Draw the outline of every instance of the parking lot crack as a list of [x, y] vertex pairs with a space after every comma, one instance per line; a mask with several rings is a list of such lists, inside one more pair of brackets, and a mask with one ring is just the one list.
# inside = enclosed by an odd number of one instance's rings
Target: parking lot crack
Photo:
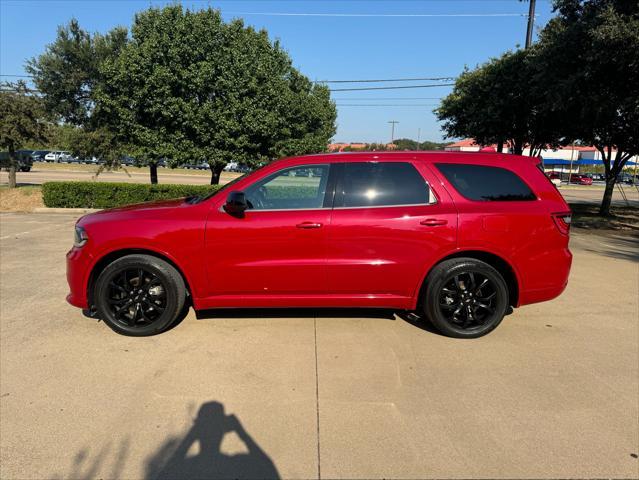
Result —
[[321, 465], [320, 442], [320, 420], [319, 397], [319, 377], [318, 366], [317, 343], [317, 318], [315, 315], [314, 320], [314, 348], [315, 356], [316, 398], [316, 415], [317, 437], [317, 478], [321, 480]]

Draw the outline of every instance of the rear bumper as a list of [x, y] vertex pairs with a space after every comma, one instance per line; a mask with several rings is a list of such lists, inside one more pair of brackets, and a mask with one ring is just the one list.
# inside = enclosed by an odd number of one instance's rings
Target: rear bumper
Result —
[[549, 253], [550, 258], [543, 259], [548, 262], [549, 268], [545, 268], [546, 273], [545, 277], [546, 281], [543, 287], [521, 290], [519, 300], [519, 306], [551, 300], [559, 296], [566, 289], [572, 263], [572, 254], [567, 247]]
[[81, 248], [74, 247], [66, 254], [67, 272], [67, 280], [70, 291], [66, 298], [67, 302], [72, 305], [79, 308], [85, 309], [89, 308], [87, 296], [87, 282], [89, 270], [89, 266], [91, 263], [91, 256]]

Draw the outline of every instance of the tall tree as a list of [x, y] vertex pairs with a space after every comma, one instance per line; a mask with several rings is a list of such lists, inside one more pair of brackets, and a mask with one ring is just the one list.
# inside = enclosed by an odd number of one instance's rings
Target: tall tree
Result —
[[[493, 59], [473, 70], [466, 69], [457, 79], [452, 93], [443, 99], [440, 106], [435, 110], [438, 119], [443, 122], [443, 128], [448, 137], [471, 137], [481, 144], [496, 144], [501, 148], [507, 142], [515, 154], [522, 154], [525, 147], [530, 147], [532, 156], [546, 146], [558, 146], [563, 139], [558, 123], [545, 106], [545, 83], [542, 76], [536, 74], [541, 68], [535, 48], [504, 53], [501, 57]], [[533, 75], [540, 82], [534, 86], [531, 81]]]
[[45, 52], [39, 56], [28, 61], [25, 70], [34, 77], [34, 82], [39, 91], [43, 93], [43, 101], [46, 109], [58, 116], [63, 122], [78, 126], [89, 127], [99, 121], [93, 115], [95, 103], [94, 90], [101, 81], [100, 66], [105, 59], [116, 55], [127, 42], [127, 29], [119, 27], [104, 35], [97, 33], [93, 35], [82, 29], [76, 19], [72, 19], [67, 25], [58, 27], [56, 40], [45, 48]]
[[197, 11], [185, 10], [179, 4], [162, 8], [151, 8], [136, 15], [131, 31], [132, 39], [115, 58], [106, 59], [100, 71], [105, 80], [98, 88], [96, 107], [102, 117], [108, 119], [135, 149], [135, 155], [150, 161], [166, 158], [174, 165], [204, 161], [208, 162], [212, 172], [211, 183], [218, 183], [221, 171], [228, 162], [252, 164], [270, 160], [280, 155], [323, 151], [335, 130], [336, 110], [326, 87], [314, 84], [295, 69], [288, 55], [277, 42], [271, 42], [266, 32], [247, 27], [238, 19], [225, 24], [219, 12], [210, 8]]
[[550, 77], [552, 87], [547, 90], [546, 103], [557, 106], [566, 136], [596, 147], [601, 154], [605, 170], [606, 186], [600, 209], [600, 215], [609, 215], [612, 196], [617, 178], [630, 158], [639, 153], [639, 2], [626, 0], [555, 0], [554, 9], [558, 13], [541, 32], [538, 46], [540, 62], [546, 66], [546, 77]]
[[59, 27], [55, 41], [46, 47], [45, 52], [39, 56], [28, 61], [26, 69], [34, 78], [35, 85], [42, 94], [42, 102], [47, 111], [54, 115], [60, 123], [55, 133], [63, 134], [65, 146], [79, 156], [95, 156], [101, 158], [110, 166], [116, 166], [126, 140], [114, 134], [108, 118], [101, 116], [97, 104], [96, 92], [103, 79], [100, 66], [108, 59], [118, 56], [121, 50], [128, 41], [127, 28], [117, 27], [105, 34], [95, 33], [93, 35], [81, 28], [77, 20], [73, 19], [66, 25]]
[[30, 143], [38, 143], [45, 140], [47, 129], [47, 125], [45, 121], [45, 111], [42, 105], [41, 99], [32, 94], [24, 82], [4, 83], [0, 91], [0, 148], [9, 150], [9, 173], [8, 184], [10, 188], [16, 188], [16, 172], [18, 160], [16, 152]]

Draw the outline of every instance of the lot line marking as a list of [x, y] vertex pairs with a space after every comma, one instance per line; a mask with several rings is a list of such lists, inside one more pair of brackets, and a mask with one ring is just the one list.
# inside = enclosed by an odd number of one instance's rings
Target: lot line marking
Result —
[[13, 238], [19, 239], [19, 237], [33, 233], [38, 233], [38, 232], [54, 230], [58, 229], [61, 226], [57, 225], [53, 225], [49, 224], [48, 226], [42, 228], [38, 228], [33, 230], [28, 231], [18, 232], [14, 234], [7, 235], [0, 237], [0, 240], [3, 240]]
[[316, 411], [317, 433], [317, 470], [318, 480], [321, 480], [321, 468], [320, 445], [320, 422], [319, 399], [319, 389], [318, 366], [317, 343], [317, 317], [315, 314], [314, 319], [314, 337], [315, 363], [316, 385]]

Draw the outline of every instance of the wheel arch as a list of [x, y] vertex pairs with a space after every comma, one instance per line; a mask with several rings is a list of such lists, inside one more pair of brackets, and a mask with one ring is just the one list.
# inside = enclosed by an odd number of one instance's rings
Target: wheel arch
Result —
[[93, 265], [87, 281], [87, 297], [89, 308], [93, 306], [93, 288], [96, 280], [100, 274], [109, 264], [118, 259], [128, 255], [137, 254], [149, 255], [165, 261], [175, 268], [182, 278], [186, 287], [187, 295], [187, 301], [192, 301], [193, 297], [191, 287], [188, 279], [183, 270], [174, 260], [164, 253], [145, 248], [125, 248], [111, 251], [105, 254]]
[[444, 257], [435, 262], [424, 276], [416, 300], [417, 308], [419, 308], [423, 299], [429, 276], [433, 269], [438, 265], [444, 261], [456, 258], [471, 258], [482, 261], [490, 265], [498, 271], [504, 279], [507, 285], [509, 297], [509, 304], [514, 307], [518, 306], [519, 302], [521, 286], [519, 278], [515, 269], [510, 263], [502, 257], [494, 253], [481, 250], [463, 250], [455, 252]]

